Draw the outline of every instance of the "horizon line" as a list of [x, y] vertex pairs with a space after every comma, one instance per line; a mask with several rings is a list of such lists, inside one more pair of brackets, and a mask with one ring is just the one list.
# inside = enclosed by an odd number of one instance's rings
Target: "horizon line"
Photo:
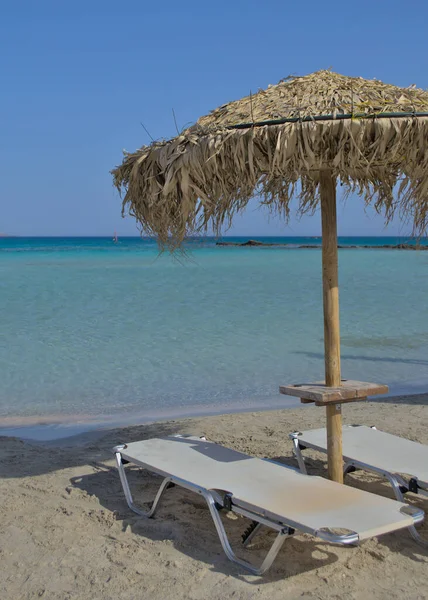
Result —
[[[0, 240], [5, 239], [16, 239], [20, 238], [35, 239], [62, 239], [66, 238], [81, 239], [97, 238], [99, 239], [112, 238], [111, 234], [88, 234], [80, 235], [76, 234], [58, 235], [44, 235], [0, 234]], [[276, 235], [254, 234], [237, 235], [231, 234], [216, 236], [217, 235], [191, 236], [185, 239], [191, 240], [200, 239], [244, 238], [251, 239], [259, 237], [268, 238], [322, 238], [321, 234], [318, 235], [308, 234]], [[406, 235], [400, 234], [373, 234], [369, 235], [365, 234], [338, 234], [337, 238], [344, 237], [350, 238], [365, 237], [384, 237], [407, 238], [415, 239], [417, 236], [410, 234]], [[118, 235], [118, 238], [125, 238], [147, 240], [151, 240], [156, 241], [156, 237], [152, 236], [146, 236], [125, 234], [123, 235]], [[418, 239], [428, 238], [428, 236], [420, 236]]]

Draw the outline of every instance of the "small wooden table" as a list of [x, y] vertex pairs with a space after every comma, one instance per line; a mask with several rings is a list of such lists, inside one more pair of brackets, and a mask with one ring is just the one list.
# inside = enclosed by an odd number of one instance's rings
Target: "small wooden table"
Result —
[[302, 403], [315, 403], [316, 406], [325, 406], [333, 404], [338, 404], [368, 400], [367, 397], [387, 393], [389, 388], [385, 385], [380, 384], [342, 379], [340, 387], [327, 387], [324, 381], [280, 386], [279, 390], [281, 394], [299, 397]]
[[325, 381], [280, 386], [280, 393], [287, 395], [299, 397], [302, 403], [313, 403], [317, 406], [326, 406], [328, 468], [329, 478], [339, 483], [343, 483], [342, 424], [342, 410], [341, 405], [344, 403], [366, 401], [368, 396], [388, 393], [388, 386], [380, 384], [350, 380], [340, 380], [340, 386], [326, 386]]

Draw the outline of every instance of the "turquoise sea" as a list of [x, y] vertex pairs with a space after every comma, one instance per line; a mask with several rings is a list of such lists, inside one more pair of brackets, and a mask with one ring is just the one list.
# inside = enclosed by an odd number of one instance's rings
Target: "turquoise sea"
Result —
[[[213, 239], [190, 241], [186, 258], [159, 254], [155, 242], [138, 238], [121, 238], [116, 245], [111, 238], [0, 238], [1, 333], [0, 358], [0, 426], [19, 426], [37, 423], [130, 422], [134, 419], [287, 405], [291, 400], [277, 394], [279, 385], [323, 378], [323, 333], [320, 249], [299, 249], [299, 245], [322, 243], [320, 238], [292, 238], [256, 238], [257, 240], [290, 244], [284, 248], [251, 248], [217, 247]], [[343, 377], [390, 384], [391, 392], [425, 392], [428, 388], [428, 252], [381, 249], [359, 249], [339, 249]], [[399, 244], [407, 239], [383, 238], [340, 238], [340, 245], [370, 245]], [[247, 240], [228, 237], [228, 241]]]

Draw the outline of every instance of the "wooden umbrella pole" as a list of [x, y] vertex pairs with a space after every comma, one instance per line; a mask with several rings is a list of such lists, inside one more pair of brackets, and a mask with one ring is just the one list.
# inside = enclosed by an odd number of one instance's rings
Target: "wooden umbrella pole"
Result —
[[[320, 185], [322, 228], [322, 255], [323, 289], [324, 327], [325, 358], [325, 377], [326, 385], [330, 387], [339, 387], [341, 382], [340, 363], [340, 340], [339, 317], [337, 230], [336, 199], [336, 182], [330, 170], [322, 170], [320, 174]], [[326, 405], [328, 468], [328, 476], [332, 480], [343, 484], [342, 429], [341, 404]]]

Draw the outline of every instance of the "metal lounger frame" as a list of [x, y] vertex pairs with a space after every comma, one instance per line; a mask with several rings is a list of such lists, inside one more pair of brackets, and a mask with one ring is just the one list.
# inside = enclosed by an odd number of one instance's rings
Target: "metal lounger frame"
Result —
[[[294, 534], [295, 529], [316, 536], [328, 542], [346, 545], [359, 543], [359, 535], [354, 532], [340, 535], [326, 529], [316, 531], [301, 524], [290, 521], [286, 523], [278, 521], [277, 517], [262, 509], [257, 510], [253, 507], [237, 500], [229, 493], [224, 493], [220, 490], [209, 490], [177, 477], [159, 470], [150, 465], [137, 461], [132, 463], [164, 477], [150, 509], [145, 511], [135, 505], [129, 486], [123, 462], [122, 454], [127, 444], [115, 446], [114, 450], [121, 483], [128, 506], [131, 510], [140, 516], [147, 518], [153, 517], [164, 493], [171, 485], [176, 485], [201, 495], [206, 501], [223, 549], [228, 559], [256, 575], [261, 575], [267, 571], [274, 561], [286, 538]], [[252, 520], [255, 525], [251, 532], [245, 539], [244, 546], [248, 545], [263, 525], [278, 532], [276, 537], [261, 565], [257, 567], [253, 564], [236, 556], [231, 546], [219, 513], [222, 508]], [[178, 437], [192, 437], [190, 436], [174, 436]], [[126, 461], [133, 462], [129, 460], [127, 456]]]
[[[411, 478], [407, 481], [399, 474], [391, 472], [357, 460], [344, 457], [344, 464], [343, 471], [345, 476], [349, 473], [358, 470], [362, 470], [375, 473], [383, 477], [388, 480], [398, 501], [405, 502], [404, 495], [410, 491], [423, 496], [428, 497], [428, 486], [425, 482], [420, 482], [415, 478]], [[290, 434], [289, 437], [292, 441], [293, 445], [293, 451], [299, 466], [300, 471], [308, 475], [302, 451], [308, 447], [326, 454], [326, 449], [314, 444], [305, 441], [301, 444], [299, 438], [300, 433], [296, 431]], [[423, 546], [428, 547], [428, 542], [423, 539], [414, 525], [408, 527], [409, 532], [413, 539]], [[376, 430], [376, 427], [371, 428]]]

